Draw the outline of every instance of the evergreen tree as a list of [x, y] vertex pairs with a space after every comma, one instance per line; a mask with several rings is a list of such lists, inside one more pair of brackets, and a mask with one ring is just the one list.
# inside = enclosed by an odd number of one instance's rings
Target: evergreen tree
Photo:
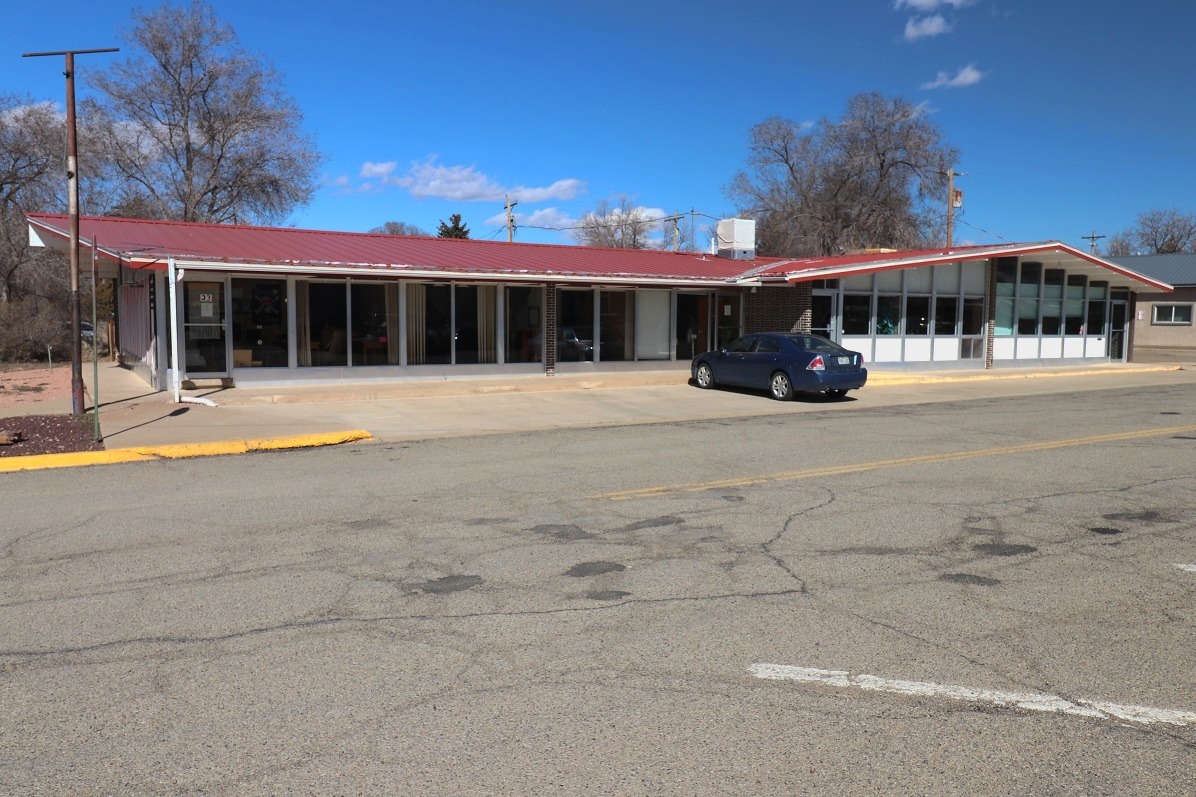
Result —
[[449, 224], [440, 219], [437, 236], [441, 238], [449, 238], [470, 239], [470, 234], [469, 228], [462, 222], [461, 214], [452, 214], [449, 218]]

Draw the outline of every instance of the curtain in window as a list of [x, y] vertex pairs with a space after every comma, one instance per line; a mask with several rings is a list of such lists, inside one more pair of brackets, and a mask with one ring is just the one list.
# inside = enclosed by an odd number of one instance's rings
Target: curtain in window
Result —
[[477, 294], [478, 361], [482, 363], [497, 363], [496, 348], [496, 303], [497, 289], [493, 286], [478, 286]]
[[312, 366], [311, 355], [310, 311], [309, 292], [309, 284], [305, 282], [299, 282], [296, 287], [298, 343], [297, 348], [297, 362], [300, 367], [308, 367]]
[[425, 285], [421, 283], [408, 283], [407, 288], [407, 361], [409, 365], [423, 364], [426, 360], [426, 316]]
[[399, 286], [397, 282], [386, 285], [386, 306], [388, 341], [387, 356], [387, 362], [392, 365], [400, 363], [399, 352], [400, 340], [398, 332]]

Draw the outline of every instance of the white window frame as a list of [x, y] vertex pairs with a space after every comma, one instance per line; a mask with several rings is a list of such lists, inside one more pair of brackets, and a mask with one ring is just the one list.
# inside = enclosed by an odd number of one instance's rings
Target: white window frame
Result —
[[[1193, 325], [1192, 314], [1193, 316], [1193, 305], [1182, 303], [1168, 303], [1166, 304], [1154, 304], [1152, 307], [1152, 325], [1169, 326], [1189, 326]], [[1175, 316], [1175, 310], [1178, 308], [1187, 308], [1188, 312], [1188, 321], [1179, 321], [1173, 320]], [[1159, 320], [1159, 308], [1168, 308], [1171, 312], [1171, 316], [1172, 320]]]

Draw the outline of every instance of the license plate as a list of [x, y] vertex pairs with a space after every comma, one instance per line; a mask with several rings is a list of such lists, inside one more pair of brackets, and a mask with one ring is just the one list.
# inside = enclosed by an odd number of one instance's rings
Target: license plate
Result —
[[848, 356], [838, 356], [837, 361], [839, 365], [846, 365], [851, 364], [852, 357]]

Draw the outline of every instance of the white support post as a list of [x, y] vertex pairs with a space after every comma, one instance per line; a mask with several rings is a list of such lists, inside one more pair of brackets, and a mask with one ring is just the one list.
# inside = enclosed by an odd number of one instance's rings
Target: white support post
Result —
[[169, 304], [172, 354], [171, 387], [175, 404], [180, 403], [182, 360], [180, 356], [180, 336], [182, 331], [178, 324], [177, 282], [183, 277], [183, 271], [176, 269], [175, 259], [171, 257], [168, 261], [168, 298]]

